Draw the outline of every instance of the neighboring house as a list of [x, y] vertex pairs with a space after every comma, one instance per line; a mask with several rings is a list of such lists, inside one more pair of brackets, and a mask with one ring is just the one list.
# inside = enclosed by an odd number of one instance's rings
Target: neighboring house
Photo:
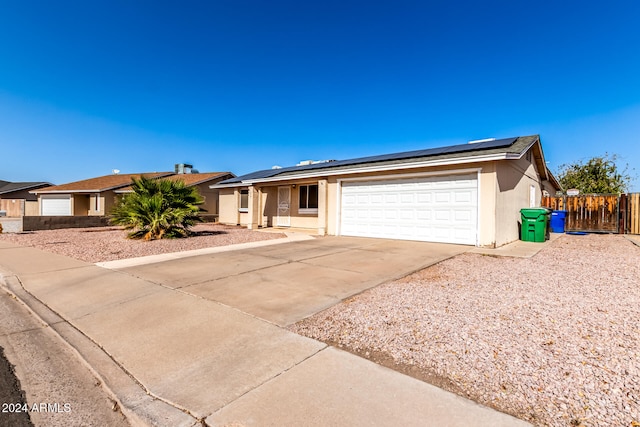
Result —
[[116, 198], [115, 190], [131, 185], [131, 178], [138, 178], [142, 175], [152, 178], [158, 178], [173, 175], [173, 172], [155, 172], [140, 174], [113, 174], [69, 183], [55, 186], [51, 186], [31, 191], [38, 199], [38, 215], [43, 216], [105, 216], [114, 205]]
[[33, 215], [37, 215], [38, 210], [37, 197], [29, 191], [53, 185], [48, 182], [10, 182], [0, 180], [0, 211], [8, 217], [19, 217]]
[[[200, 207], [205, 210], [207, 215], [218, 215], [218, 206], [219, 190], [210, 188], [211, 185], [222, 181], [228, 179], [235, 177], [235, 175], [229, 172], [212, 172], [210, 173], [194, 173], [176, 174], [165, 177], [165, 179], [174, 180], [181, 180], [189, 187], [193, 186], [197, 187], [200, 194], [204, 199], [204, 204]], [[132, 192], [131, 185], [114, 191], [117, 194], [124, 194]]]
[[245, 225], [251, 228], [272, 226], [314, 229], [319, 234], [371, 237], [453, 243], [494, 247], [519, 239], [520, 208], [539, 206], [543, 191], [553, 194], [561, 187], [546, 166], [539, 135], [495, 140], [487, 140], [445, 147], [338, 161], [312, 162], [292, 167], [263, 170], [227, 180], [212, 187], [220, 191], [220, 222]]
[[149, 178], [181, 179], [189, 186], [197, 186], [205, 198], [205, 208], [209, 213], [217, 214], [217, 208], [218, 190], [209, 189], [209, 185], [235, 176], [228, 172], [195, 173], [154, 172], [152, 173], [122, 174], [113, 174], [60, 185], [47, 187], [32, 191], [38, 198], [38, 215], [45, 216], [103, 216], [108, 215], [119, 197], [126, 193], [131, 191], [132, 178], [138, 178], [143, 175]]

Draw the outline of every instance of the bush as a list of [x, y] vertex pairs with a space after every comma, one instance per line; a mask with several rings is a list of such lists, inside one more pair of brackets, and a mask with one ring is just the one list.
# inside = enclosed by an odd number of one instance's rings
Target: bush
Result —
[[124, 196], [111, 212], [110, 223], [120, 225], [132, 231], [128, 234], [128, 238], [140, 238], [147, 240], [187, 237], [191, 234], [189, 228], [197, 222], [203, 222], [199, 216], [200, 206], [204, 201], [195, 187], [187, 187], [182, 180], [156, 179], [150, 179], [143, 176], [139, 179], [132, 178], [132, 188], [133, 192]]

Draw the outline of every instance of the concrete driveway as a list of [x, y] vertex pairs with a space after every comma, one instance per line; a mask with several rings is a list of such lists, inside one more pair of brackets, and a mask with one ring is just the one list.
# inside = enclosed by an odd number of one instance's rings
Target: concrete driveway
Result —
[[223, 252], [113, 270], [31, 248], [0, 242], [0, 285], [21, 299], [46, 324], [73, 347], [136, 424], [194, 427], [206, 419], [207, 425], [227, 425], [236, 422], [247, 427], [264, 425], [437, 426], [527, 426], [524, 422], [320, 342], [293, 333], [279, 326], [297, 321], [354, 294], [388, 280], [396, 278], [468, 249], [460, 246], [365, 239], [328, 237], [305, 241]]
[[343, 237], [325, 237], [304, 241], [205, 255], [121, 269], [128, 274], [200, 297], [227, 305], [280, 326], [287, 326], [327, 308], [348, 297], [380, 284], [403, 276], [468, 250], [465, 246], [444, 244]]

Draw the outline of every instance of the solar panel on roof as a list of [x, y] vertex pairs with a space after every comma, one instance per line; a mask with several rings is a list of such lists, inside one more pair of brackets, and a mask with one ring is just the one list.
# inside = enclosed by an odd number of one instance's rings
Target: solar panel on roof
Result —
[[353, 165], [414, 158], [435, 156], [447, 154], [470, 152], [475, 151], [509, 147], [519, 138], [514, 137], [474, 143], [432, 148], [412, 151], [380, 155], [322, 163], [288, 167], [277, 169], [270, 169], [254, 172], [246, 175], [221, 182], [221, 184], [226, 184], [237, 183], [249, 180], [263, 179], [290, 172], [332, 168], [343, 166]]
[[482, 149], [499, 148], [507, 147], [513, 144], [518, 138], [517, 137], [513, 137], [511, 138], [498, 139], [496, 140], [490, 141], [478, 143], [478, 144], [482, 146]]

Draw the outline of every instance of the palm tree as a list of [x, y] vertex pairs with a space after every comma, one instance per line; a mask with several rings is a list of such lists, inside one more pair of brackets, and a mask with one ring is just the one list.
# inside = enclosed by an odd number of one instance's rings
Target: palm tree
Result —
[[110, 220], [112, 224], [121, 225], [132, 232], [128, 233], [128, 238], [142, 238], [146, 240], [169, 238], [188, 237], [190, 234], [189, 227], [202, 220], [198, 215], [201, 210], [198, 206], [205, 202], [196, 187], [187, 187], [182, 180], [152, 179], [142, 176], [138, 179], [132, 178], [132, 193], [125, 195], [117, 204], [112, 211]]

